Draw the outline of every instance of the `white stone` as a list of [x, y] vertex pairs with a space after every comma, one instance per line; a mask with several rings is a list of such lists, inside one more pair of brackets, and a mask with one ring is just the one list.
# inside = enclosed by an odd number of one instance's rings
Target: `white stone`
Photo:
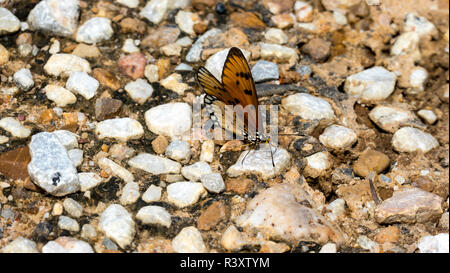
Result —
[[179, 72], [193, 71], [193, 70], [192, 66], [188, 65], [184, 63], [181, 63], [175, 67], [174, 71]]
[[207, 140], [203, 142], [200, 155], [200, 161], [211, 162], [213, 161], [214, 155], [214, 149], [215, 145], [214, 140]]
[[425, 128], [424, 124], [420, 121], [416, 115], [411, 111], [397, 107], [386, 105], [377, 106], [369, 112], [369, 118], [376, 124], [381, 128], [386, 131], [393, 133], [403, 126], [413, 126], [421, 128]]
[[111, 160], [107, 158], [104, 157], [97, 161], [99, 162], [98, 163], [99, 167], [106, 171], [109, 174], [120, 177], [122, 179], [127, 183], [132, 182], [134, 181], [134, 177], [131, 172], [130, 172], [121, 166]]
[[120, 203], [125, 206], [125, 205], [129, 205], [134, 203], [138, 200], [140, 196], [139, 187], [137, 183], [133, 182], [128, 182], [124, 187], [122, 190], [122, 193], [120, 199]]
[[140, 16], [144, 17], [154, 24], [158, 24], [161, 22], [169, 8], [169, 0], [150, 0], [152, 1], [148, 1], [144, 8], [140, 11]]
[[414, 31], [415, 32], [421, 37], [423, 37], [429, 35], [433, 35], [438, 32], [437, 31], [435, 26], [424, 17], [418, 16], [414, 14], [408, 13], [407, 13], [405, 17], [405, 19], [403, 27], [403, 31], [406, 32]]
[[316, 210], [302, 205], [302, 201], [307, 199], [308, 194], [297, 184], [287, 184], [278, 184], [262, 191], [247, 203], [246, 210], [244, 213], [236, 218], [235, 223], [246, 230], [252, 231], [260, 233], [263, 238], [278, 238], [282, 240], [295, 242], [302, 241], [313, 241], [320, 244], [324, 244], [330, 241], [339, 244], [344, 241], [341, 233], [335, 228], [321, 215]]
[[271, 43], [280, 44], [286, 44], [288, 41], [288, 37], [281, 29], [273, 28], [269, 28], [266, 32], [264, 36], [267, 41]]
[[157, 66], [153, 64], [150, 64], [146, 66], [144, 71], [144, 75], [150, 83], [157, 82], [159, 79], [158, 68]]
[[194, 28], [195, 24], [200, 22], [200, 19], [197, 13], [186, 12], [182, 10], [180, 10], [175, 17], [175, 21], [180, 29], [184, 32], [190, 35], [195, 35]]
[[[221, 79], [224, 64], [229, 52], [230, 48], [229, 48], [222, 50], [209, 57], [205, 64], [205, 68], [220, 82], [221, 82], [222, 78]], [[244, 56], [247, 60], [247, 62], [250, 58], [251, 53], [250, 52], [246, 50], [240, 49], [244, 55]]]
[[20, 20], [12, 13], [7, 9], [2, 7], [0, 7], [0, 35], [8, 33], [12, 33], [18, 31], [20, 28]]
[[305, 168], [304, 170], [305, 176], [309, 176], [310, 177], [315, 178], [322, 175], [326, 173], [327, 170], [331, 168], [332, 164], [332, 161], [330, 160], [330, 156], [328, 152], [319, 152], [305, 158], [307, 163]]
[[319, 137], [320, 142], [326, 147], [339, 150], [340, 149], [347, 149], [351, 147], [357, 140], [357, 136], [355, 132], [351, 129], [338, 125], [332, 125], [327, 127], [324, 131]]
[[139, 3], [139, 0], [117, 0], [115, 1], [130, 8], [134, 8], [138, 7]]
[[148, 84], [146, 80], [142, 79], [138, 79], [135, 81], [129, 82], [124, 88], [132, 99], [138, 103], [141, 104], [145, 103], [151, 96], [153, 92], [153, 87], [149, 84]]
[[173, 173], [179, 173], [181, 168], [181, 164], [179, 163], [163, 157], [150, 154], [146, 153], [141, 153], [136, 156], [130, 159], [127, 163], [132, 167], [140, 169], [155, 175]]
[[152, 108], [145, 112], [145, 117], [146, 123], [150, 131], [158, 135], [162, 135], [172, 137], [179, 137], [190, 133], [190, 130], [192, 122], [192, 111], [190, 106], [186, 103], [177, 102], [175, 103], [170, 103], [156, 106]]
[[20, 121], [12, 117], [5, 117], [0, 120], [0, 127], [11, 134], [13, 136], [19, 138], [26, 138], [30, 136], [31, 132], [32, 131], [25, 127], [20, 123]]
[[189, 88], [189, 87], [190, 86], [183, 82], [182, 77], [181, 75], [177, 73], [173, 73], [166, 78], [160, 81], [160, 84], [164, 87], [175, 92], [180, 95], [183, 95], [185, 90]]
[[55, 39], [50, 47], [49, 52], [51, 54], [55, 54], [60, 52], [60, 44], [59, 40], [57, 40]]
[[178, 235], [172, 240], [172, 246], [175, 252], [180, 253], [205, 253], [207, 250], [201, 234], [199, 230], [193, 226], [189, 226], [191, 227], [186, 227], [182, 229]]
[[67, 130], [56, 130], [51, 133], [57, 137], [59, 142], [68, 150], [78, 148], [78, 136], [75, 134]]
[[132, 241], [136, 233], [135, 224], [130, 213], [122, 206], [118, 204], [110, 204], [106, 209], [101, 215], [99, 224], [99, 228], [105, 235], [116, 243], [122, 248], [127, 247]]
[[421, 151], [425, 153], [429, 152], [430, 150], [439, 146], [439, 142], [430, 134], [424, 132], [418, 129], [410, 127], [404, 127], [395, 132], [392, 138], [392, 144], [395, 150], [402, 152], [408, 152]]
[[203, 175], [212, 173], [211, 167], [210, 167], [208, 163], [201, 161], [200, 161], [191, 165], [183, 167], [181, 170], [182, 175], [187, 179], [193, 181], [199, 181], [201, 176]]
[[301, 93], [297, 93], [282, 99], [282, 106], [288, 110], [291, 113], [295, 115], [299, 115], [301, 118], [310, 120], [317, 119], [334, 119], [335, 115], [333, 110], [328, 102], [320, 98], [318, 98], [309, 94]]
[[158, 206], [145, 206], [140, 209], [135, 217], [139, 220], [144, 224], [158, 224], [166, 227], [169, 228], [171, 224], [171, 215], [165, 208]]
[[175, 43], [171, 43], [171, 44], [166, 45], [162, 47], [160, 49], [163, 54], [167, 56], [180, 56], [182, 48], [181, 46]]
[[80, 172], [82, 173], [78, 173], [81, 189], [82, 192], [85, 192], [95, 187], [101, 183], [102, 181], [102, 179], [98, 174], [90, 172]]
[[13, 75], [13, 79], [15, 83], [21, 90], [26, 91], [33, 87], [34, 85], [34, 83], [32, 75], [29, 69], [23, 68], [22, 68]]
[[311, 22], [313, 18], [313, 10], [312, 6], [309, 3], [301, 1], [296, 1], [294, 7], [295, 16], [297, 21], [298, 22]]
[[1, 135], [0, 136], [0, 144], [4, 144], [8, 142], [9, 140], [9, 138], [5, 136]]
[[431, 110], [422, 109], [417, 112], [418, 116], [424, 119], [428, 124], [433, 124], [437, 119], [437, 115], [436, 117], [435, 113]]
[[170, 184], [167, 188], [167, 197], [169, 202], [175, 205], [180, 208], [186, 207], [191, 205], [197, 202], [201, 198], [207, 195], [207, 193], [205, 189], [201, 183], [189, 182], [177, 182]]
[[346, 17], [345, 14], [342, 13], [338, 11], [333, 11], [333, 16], [337, 24], [342, 25], [346, 25], [348, 22]]
[[178, 39], [175, 43], [183, 47], [187, 47], [191, 46], [193, 41], [192, 40], [189, 36], [185, 36], [185, 37]]
[[337, 252], [337, 248], [336, 244], [332, 243], [328, 243], [324, 245], [323, 245], [320, 251], [318, 252], [321, 253], [335, 253]]
[[330, 211], [330, 212], [326, 214], [329, 218], [330, 220], [335, 221], [345, 213], [345, 200], [341, 198], [340, 198], [338, 199], [337, 199], [327, 205], [327, 210]]
[[95, 44], [104, 41], [109, 40], [112, 36], [114, 32], [111, 24], [111, 20], [107, 18], [101, 17], [95, 17], [88, 20], [81, 25], [78, 29], [76, 36], [76, 41], [85, 43], [90, 44]]
[[239, 251], [247, 242], [242, 234], [237, 229], [234, 225], [231, 225], [224, 231], [220, 242], [222, 247], [230, 251]]
[[425, 83], [428, 78], [428, 73], [426, 69], [422, 67], [416, 67], [411, 73], [409, 77], [409, 88], [407, 89], [407, 93], [410, 94], [417, 94], [423, 92]]
[[169, 143], [164, 154], [174, 160], [184, 163], [186, 163], [190, 160], [191, 156], [190, 144], [188, 142], [179, 140], [175, 140]]
[[94, 226], [90, 224], [85, 224], [82, 226], [81, 233], [81, 237], [84, 239], [91, 240], [95, 240], [97, 237], [97, 232]]
[[50, 241], [43, 246], [42, 249], [42, 253], [94, 253], [94, 252], [91, 246], [86, 242], [70, 237], [60, 237], [53, 241]]
[[150, 185], [148, 189], [146, 190], [142, 196], [142, 200], [148, 203], [160, 201], [162, 189], [161, 187], [153, 185]]
[[78, 232], [80, 228], [78, 222], [75, 220], [69, 217], [65, 216], [60, 216], [58, 222], [58, 228], [74, 232]]
[[0, 92], [2, 95], [11, 96], [11, 97], [18, 93], [20, 91], [18, 87], [14, 86], [12, 87], [8, 87], [0, 89]]
[[264, 58], [273, 58], [281, 62], [288, 61], [293, 57], [296, 61], [300, 58], [299, 57], [295, 49], [288, 47], [275, 44], [263, 43], [261, 43], [261, 57]]
[[83, 150], [79, 149], [73, 149], [68, 151], [68, 155], [72, 162], [74, 166], [74, 167], [78, 167], [82, 164], [83, 160]]
[[429, 235], [423, 237], [419, 240], [418, 247], [420, 251], [420, 253], [449, 253], [449, 234], [447, 233], [441, 233], [434, 236]]
[[186, 56], [186, 61], [189, 62], [196, 62], [200, 61], [201, 57], [201, 54], [203, 50], [203, 43], [208, 39], [215, 36], [220, 33], [222, 31], [216, 28], [213, 28], [204, 33], [203, 35], [199, 37], [193, 45], [188, 52]]
[[391, 55], [396, 56], [402, 55], [411, 54], [415, 57], [414, 58], [420, 57], [419, 46], [419, 35], [415, 32], [409, 31], [411, 32], [407, 32], [403, 33], [399, 36], [397, 38], [395, 42], [391, 48]]
[[261, 82], [271, 80], [278, 80], [279, 78], [279, 70], [278, 65], [272, 62], [267, 61], [263, 60], [259, 60], [252, 68], [251, 71], [253, 78], [255, 82]]
[[3, 248], [2, 248], [0, 252], [3, 253], [39, 253], [36, 243], [32, 241], [21, 236], [20, 236], [15, 239], [15, 240], [11, 242]]
[[140, 50], [136, 45], [134, 40], [132, 39], [126, 39], [122, 47], [122, 51], [126, 53], [130, 53], [139, 52]]
[[220, 173], [212, 173], [208, 174], [205, 174], [200, 177], [200, 180], [205, 188], [210, 192], [217, 193], [219, 193], [225, 190], [225, 186], [224, 181]]
[[78, 191], [80, 187], [77, 171], [69, 157], [65, 148], [60, 142], [54, 133], [42, 132], [32, 136], [29, 146], [30, 149], [31, 161], [28, 165], [27, 169], [32, 181], [49, 193], [55, 196], [63, 196]]
[[[227, 175], [231, 177], [236, 177], [248, 173], [259, 175], [264, 179], [268, 179], [274, 177], [282, 172], [289, 165], [291, 157], [289, 153], [284, 149], [280, 147], [274, 147], [267, 145], [261, 144], [260, 148], [256, 150], [251, 150], [243, 151], [235, 164], [229, 167], [227, 171]], [[272, 163], [272, 155], [273, 157], [273, 163], [275, 164], [275, 168]], [[272, 149], [272, 152], [269, 150]]]
[[377, 248], [378, 244], [375, 242], [371, 240], [366, 236], [364, 235], [360, 235], [357, 239], [357, 243], [364, 249], [373, 251]]
[[60, 76], [66, 77], [70, 76], [74, 72], [80, 71], [90, 73], [91, 71], [90, 65], [88, 61], [80, 57], [70, 54], [61, 53], [59, 54], [55, 54], [50, 57], [44, 67], [44, 70], [49, 74], [53, 76]]
[[377, 66], [365, 70], [347, 77], [344, 88], [347, 94], [360, 98], [364, 100], [383, 100], [387, 98], [394, 90], [395, 85], [396, 81], [396, 75], [382, 67]]
[[76, 96], [68, 90], [65, 88], [61, 86], [50, 84], [44, 88], [47, 98], [55, 103], [58, 107], [64, 107], [70, 104], [72, 104], [76, 102]]
[[71, 216], [77, 218], [81, 217], [83, 212], [83, 207], [76, 201], [71, 198], [66, 198], [63, 203], [63, 206], [66, 212]]
[[112, 138], [125, 142], [131, 139], [138, 139], [142, 137], [144, 133], [144, 130], [141, 124], [137, 121], [131, 118], [118, 118], [114, 119], [110, 119], [99, 122], [96, 127], [95, 131], [99, 139]]
[[75, 72], [70, 75], [70, 76], [66, 83], [66, 88], [76, 94], [79, 94], [88, 100], [95, 96], [97, 90], [99, 86], [99, 82], [94, 78], [90, 76], [85, 72]]
[[78, 0], [68, 0], [64, 1], [56, 0], [42, 0], [29, 13], [27, 21], [32, 30], [41, 30], [53, 33], [59, 35], [69, 37], [73, 34], [77, 27], [79, 17], [80, 9]]

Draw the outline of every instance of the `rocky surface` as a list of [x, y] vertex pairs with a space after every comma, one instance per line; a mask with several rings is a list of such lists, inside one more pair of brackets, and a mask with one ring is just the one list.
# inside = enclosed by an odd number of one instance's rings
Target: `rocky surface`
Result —
[[[395, 253], [448, 253], [449, 133], [449, 38], [448, 1], [423, 0], [420, 5], [412, 0], [347, 1], [245, 0], [241, 1], [191, 0], [66, 0], [0, 1], [0, 253], [179, 252], [341, 253], [370, 252]], [[204, 94], [196, 79], [196, 70], [203, 65], [221, 82], [224, 61], [231, 47], [240, 48], [249, 64], [261, 105], [276, 106], [278, 111], [264, 118], [276, 117], [278, 135], [260, 146], [243, 140], [210, 139], [206, 127], [210, 115], [195, 110]]]

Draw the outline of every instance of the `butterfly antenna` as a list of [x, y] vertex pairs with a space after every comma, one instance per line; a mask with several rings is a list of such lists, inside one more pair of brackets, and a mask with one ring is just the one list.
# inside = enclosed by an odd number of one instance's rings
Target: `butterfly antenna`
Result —
[[241, 160], [241, 164], [242, 166], [246, 158], [250, 152], [252, 150], [247, 150], [247, 152], [242, 161]]

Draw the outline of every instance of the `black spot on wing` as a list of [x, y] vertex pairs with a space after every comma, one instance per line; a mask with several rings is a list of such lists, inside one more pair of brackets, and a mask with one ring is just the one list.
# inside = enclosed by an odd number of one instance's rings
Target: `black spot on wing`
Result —
[[245, 88], [244, 93], [251, 96], [253, 94], [252, 90], [246, 89]]

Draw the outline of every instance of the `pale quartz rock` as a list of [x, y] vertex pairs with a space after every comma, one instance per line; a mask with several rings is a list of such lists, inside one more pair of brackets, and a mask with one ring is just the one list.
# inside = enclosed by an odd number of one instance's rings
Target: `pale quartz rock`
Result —
[[82, 25], [78, 28], [78, 31], [76, 37], [77, 42], [81, 42], [91, 44], [95, 44], [104, 41], [109, 40], [112, 36], [114, 32], [111, 24], [111, 20], [107, 18], [101, 17], [95, 17], [88, 20]]
[[152, 108], [145, 112], [145, 118], [147, 126], [149, 130], [156, 134], [161, 135], [172, 137], [180, 137], [189, 133], [191, 127], [192, 121], [192, 111], [190, 106], [186, 103], [177, 102], [175, 103], [170, 103], [156, 106]]
[[42, 253], [94, 253], [94, 251], [90, 245], [86, 242], [70, 237], [66, 237], [62, 236], [64, 237], [60, 237], [53, 241], [50, 241], [43, 246], [42, 249]]
[[404, 127], [395, 132], [392, 138], [392, 144], [395, 150], [402, 152], [409, 152], [420, 151], [426, 153], [435, 148], [439, 146], [439, 142], [430, 134], [424, 132], [418, 129], [410, 127]]
[[351, 147], [357, 140], [357, 136], [355, 132], [348, 128], [338, 125], [332, 125], [327, 127], [324, 131], [319, 137], [320, 142], [326, 147], [339, 150], [340, 149], [347, 149]]
[[288, 37], [281, 29], [271, 28], [268, 30], [267, 30], [264, 36], [267, 41], [271, 43], [280, 44], [286, 44], [288, 41]]
[[31, 132], [32, 131], [25, 127], [20, 123], [20, 121], [12, 117], [5, 117], [0, 120], [0, 127], [6, 131], [8, 131], [13, 136], [19, 138], [26, 138], [30, 136]]
[[165, 227], [170, 228], [171, 222], [171, 215], [165, 208], [158, 206], [145, 206], [140, 209], [135, 217], [139, 220], [144, 224], [158, 224]]
[[20, 20], [12, 13], [7, 9], [2, 7], [0, 7], [0, 34], [11, 33], [18, 31], [20, 28]]
[[201, 183], [189, 182], [177, 182], [170, 184], [167, 188], [167, 197], [169, 202], [180, 208], [186, 207], [194, 204], [201, 198], [207, 195], [207, 193], [205, 189]]
[[181, 168], [181, 164], [179, 163], [163, 157], [150, 154], [146, 153], [141, 153], [136, 156], [130, 159], [128, 162], [129, 165], [135, 168], [140, 169], [155, 175], [173, 173], [179, 173]]
[[295, 49], [288, 47], [275, 44], [263, 43], [261, 43], [261, 57], [264, 58], [274, 58], [279, 61], [282, 62], [288, 61], [292, 59], [298, 60], [299, 56]]
[[175, 21], [180, 29], [184, 32], [190, 35], [195, 35], [194, 29], [194, 25], [200, 22], [200, 17], [195, 13], [187, 12], [183, 10], [179, 11], [175, 17]]
[[122, 179], [127, 183], [132, 182], [134, 181], [134, 177], [131, 172], [130, 172], [121, 166], [111, 160], [107, 158], [103, 157], [98, 162], [99, 167], [103, 169], [109, 174], [116, 176], [117, 176]]
[[201, 234], [199, 230], [193, 226], [189, 226], [191, 227], [186, 227], [182, 229], [178, 235], [172, 240], [172, 246], [175, 252], [182, 253], [203, 253], [207, 252], [207, 249]]
[[60, 76], [66, 77], [70, 76], [73, 72], [80, 71], [88, 73], [92, 72], [91, 71], [90, 63], [86, 60], [77, 56], [71, 54], [59, 53], [60, 54], [55, 54], [50, 57], [44, 67], [44, 70], [49, 74], [53, 76]]
[[[236, 177], [245, 174], [250, 173], [254, 174], [259, 175], [264, 179], [268, 179], [274, 177], [279, 174], [285, 169], [289, 166], [291, 157], [289, 153], [284, 149], [280, 147], [275, 147], [267, 145], [261, 145], [260, 149], [255, 150], [251, 150], [243, 151], [235, 164], [229, 167], [227, 171], [227, 175], [231, 177]], [[273, 166], [272, 161], [272, 155], [273, 157], [273, 162], [275, 166]]]
[[151, 96], [153, 92], [153, 87], [149, 84], [148, 84], [146, 80], [142, 79], [138, 79], [135, 81], [129, 82], [124, 88], [132, 99], [136, 102], [140, 104], [144, 104]]
[[394, 90], [396, 81], [396, 75], [382, 67], [377, 66], [365, 70], [347, 77], [344, 87], [345, 92], [352, 96], [359, 98], [363, 100], [383, 100], [387, 98]]
[[331, 106], [327, 101], [317, 97], [308, 94], [300, 93], [296, 93], [298, 94], [291, 95], [283, 99], [282, 100], [282, 106], [286, 109], [291, 113], [295, 115], [299, 115], [301, 118], [310, 120], [317, 119], [334, 119], [335, 115], [333, 110]]
[[79, 94], [88, 100], [94, 97], [99, 86], [99, 82], [94, 78], [90, 76], [85, 72], [78, 71], [73, 73], [72, 73], [66, 83], [66, 88], [76, 94]]
[[166, 78], [160, 81], [160, 84], [164, 87], [175, 92], [180, 95], [183, 95], [185, 90], [189, 89], [189, 85], [183, 82], [182, 77], [181, 75], [177, 73], [173, 73]]
[[44, 88], [47, 98], [55, 103], [58, 107], [64, 107], [70, 104], [72, 104], [76, 102], [76, 96], [71, 92], [65, 88], [57, 85], [49, 84]]
[[99, 139], [112, 138], [125, 142], [131, 139], [138, 139], [142, 137], [144, 133], [144, 130], [141, 124], [137, 121], [133, 119], [129, 118], [117, 118], [115, 119], [110, 119], [99, 122], [96, 127], [95, 131]]
[[159, 79], [158, 68], [156, 65], [150, 64], [146, 66], [144, 71], [144, 75], [150, 83], [157, 82]]
[[132, 241], [136, 233], [135, 224], [130, 213], [122, 206], [118, 204], [111, 204], [103, 212], [100, 217], [99, 228], [105, 235], [116, 243], [122, 248], [127, 247]]

